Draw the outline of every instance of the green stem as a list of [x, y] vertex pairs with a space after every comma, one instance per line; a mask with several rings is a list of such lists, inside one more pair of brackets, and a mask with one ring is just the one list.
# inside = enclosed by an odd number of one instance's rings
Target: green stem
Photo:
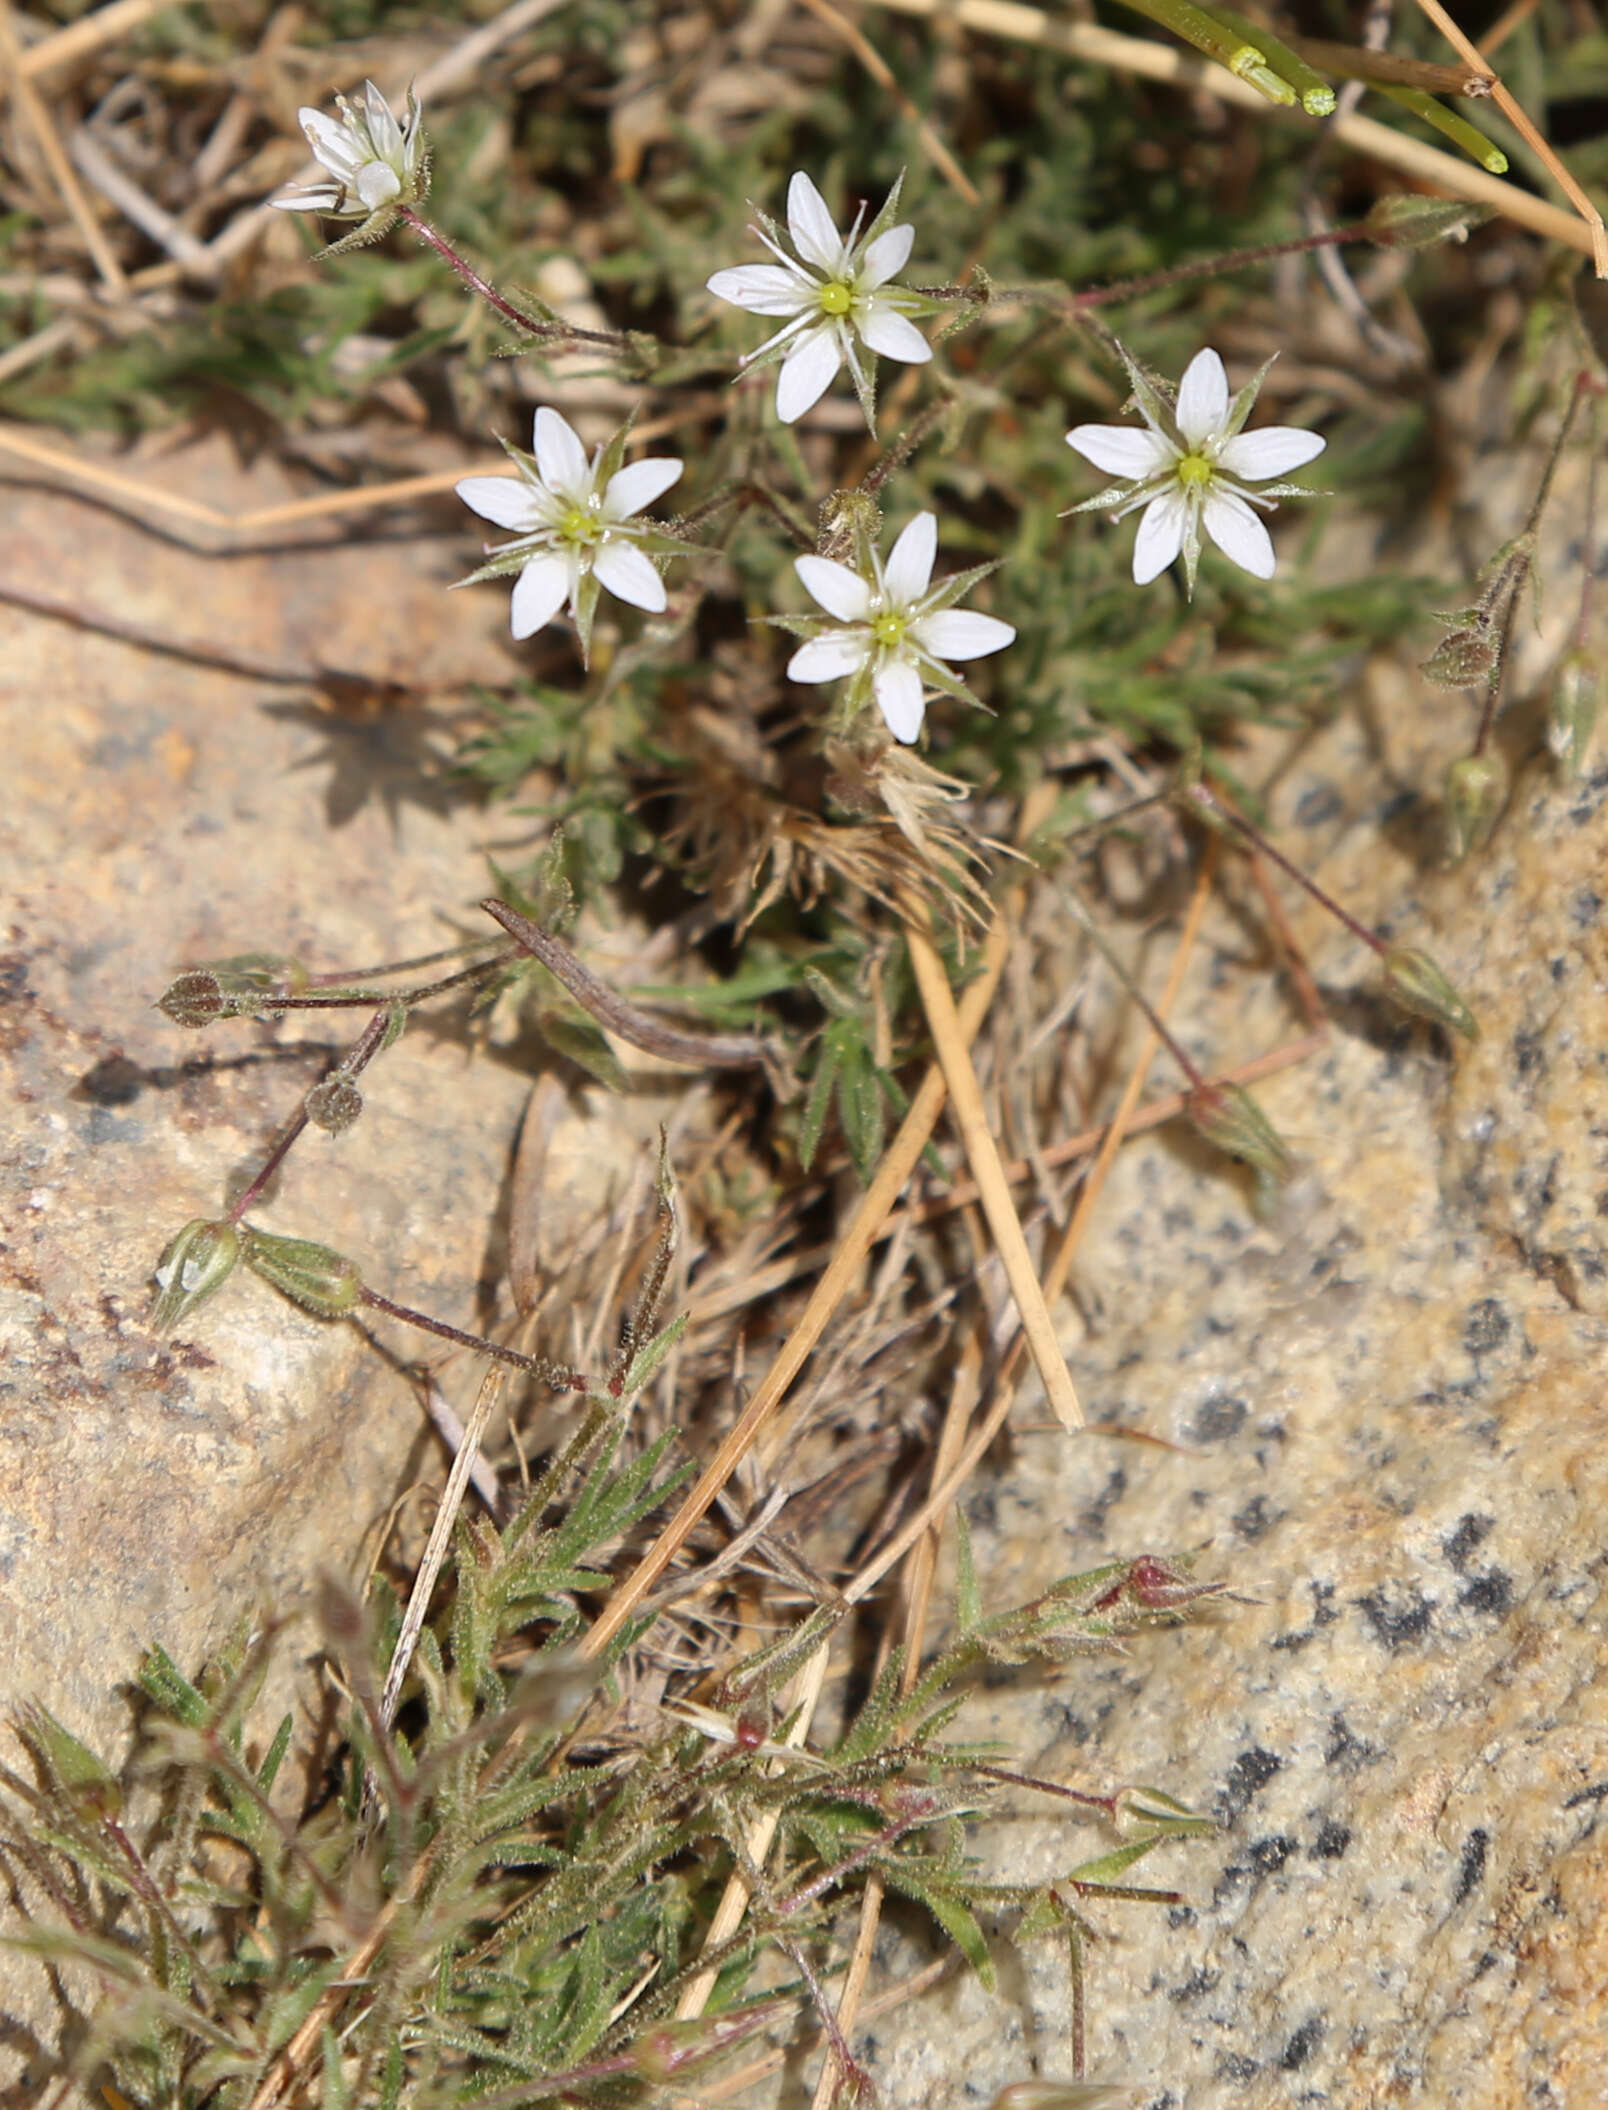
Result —
[[1379, 92], [1396, 102], [1449, 139], [1464, 153], [1490, 173], [1497, 175], [1505, 173], [1509, 165], [1506, 154], [1474, 126], [1419, 89], [1379, 83]]
[[1272, 103], [1293, 106], [1297, 99], [1295, 89], [1269, 67], [1264, 46], [1267, 41], [1258, 30], [1254, 44], [1218, 14], [1193, 4], [1193, 0], [1123, 0], [1123, 4], [1158, 24], [1260, 91]]
[[1260, 25], [1254, 24], [1233, 10], [1214, 0], [1214, 10], [1218, 18], [1250, 42], [1261, 47], [1279, 74], [1295, 91], [1304, 112], [1315, 118], [1328, 117], [1336, 108], [1336, 97], [1330, 82], [1294, 49]]

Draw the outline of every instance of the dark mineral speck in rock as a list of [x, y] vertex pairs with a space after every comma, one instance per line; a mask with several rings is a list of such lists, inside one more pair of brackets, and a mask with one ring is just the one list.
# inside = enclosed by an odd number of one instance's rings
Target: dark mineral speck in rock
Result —
[[1218, 1802], [1227, 1819], [1232, 1819], [1241, 1814], [1258, 1792], [1281, 1770], [1283, 1762], [1277, 1755], [1259, 1746], [1253, 1746], [1237, 1756], [1229, 1768]]
[[1234, 1529], [1245, 1541], [1253, 1543], [1264, 1535], [1275, 1520], [1264, 1495], [1258, 1495], [1232, 1518]]
[[1331, 1819], [1324, 1819], [1320, 1824], [1310, 1852], [1312, 1858], [1322, 1860], [1338, 1860], [1343, 1858], [1351, 1842], [1352, 1834], [1350, 1827]]
[[1190, 1433], [1194, 1441], [1202, 1443], [1221, 1441], [1237, 1433], [1247, 1419], [1248, 1407], [1244, 1399], [1236, 1397], [1207, 1399], [1197, 1409], [1190, 1425]]
[[1315, 2016], [1302, 2023], [1287, 2041], [1278, 2061], [1281, 2070], [1288, 2072], [1297, 2072], [1307, 2065], [1323, 2036], [1323, 2022]]
[[1247, 1853], [1252, 1866], [1258, 1875], [1265, 1876], [1277, 1873], [1298, 1849], [1298, 1841], [1287, 1835], [1272, 1835], [1252, 1843]]
[[1449, 1565], [1457, 1572], [1463, 1572], [1471, 1555], [1488, 1535], [1494, 1524], [1494, 1518], [1488, 1515], [1465, 1513], [1452, 1531], [1443, 1542], [1442, 1549]]
[[1338, 791], [1331, 783], [1321, 782], [1312, 785], [1302, 793], [1296, 804], [1294, 815], [1297, 825], [1307, 828], [1320, 826], [1336, 818], [1342, 810], [1342, 802]]
[[1488, 1856], [1489, 1834], [1484, 1828], [1475, 1828], [1468, 1836], [1463, 1847], [1453, 1902], [1458, 1905], [1465, 1901], [1479, 1883], [1484, 1873]]
[[1472, 1305], [1466, 1316], [1463, 1334], [1463, 1344], [1469, 1355], [1478, 1356], [1492, 1352], [1506, 1341], [1511, 1331], [1511, 1321], [1500, 1301], [1494, 1298], [1484, 1298]]
[[1433, 1625], [1435, 1605], [1415, 1586], [1390, 1592], [1381, 1588], [1356, 1601], [1375, 1638], [1393, 1654], [1422, 1640]]
[[1460, 1608], [1494, 1617], [1502, 1617], [1511, 1607], [1514, 1593], [1511, 1578], [1502, 1570], [1495, 1569], [1472, 1579], [1458, 1598]]

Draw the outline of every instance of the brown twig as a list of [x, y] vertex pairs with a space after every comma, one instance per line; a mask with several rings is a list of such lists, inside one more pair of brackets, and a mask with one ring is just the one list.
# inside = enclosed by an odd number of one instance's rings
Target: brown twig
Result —
[[[467, 475], [506, 473], [506, 459], [465, 464], [460, 468], [333, 492], [230, 515], [196, 500], [111, 470], [55, 447], [14, 425], [0, 427], [0, 449], [53, 471], [66, 474], [97, 493], [131, 502], [137, 519], [146, 519], [154, 510], [217, 532], [225, 549], [235, 548], [251, 534], [445, 494]], [[203, 554], [218, 554], [219, 544], [190, 543]]]
[[[1021, 1358], [1022, 1338], [1019, 1334], [1003, 1361], [990, 1407], [978, 1422], [950, 1472], [938, 1480], [917, 1512], [844, 1588], [843, 1596], [849, 1604], [860, 1602], [903, 1555], [950, 1506], [1008, 1417], [1015, 1397], [1015, 1374]], [[1057, 1296], [1065, 1283], [1100, 1190], [1100, 1183], [1126, 1131], [1127, 1119], [1160, 1043], [1153, 1031], [1145, 1041], [1100, 1154], [1044, 1280], [1046, 1298]], [[1159, 1009], [1164, 1016], [1175, 1001], [1193, 946], [1208, 894], [1213, 860], [1209, 848]]]
[[[941, 1068], [931, 1066], [826, 1270], [779, 1354], [670, 1523], [632, 1573], [618, 1586], [578, 1649], [584, 1659], [599, 1657], [619, 1634], [743, 1459], [815, 1347], [927, 1143], [942, 1106], [946, 1090]], [[984, 943], [982, 972], [964, 993], [960, 1007], [960, 1030], [969, 1042], [979, 1028], [1003, 966], [1009, 940], [1007, 917], [997, 917]]]
[[18, 71], [31, 80], [78, 63], [139, 26], [171, 4], [173, 0], [110, 0], [110, 3], [84, 15], [70, 25], [43, 38], [23, 52], [18, 61]]
[[[748, 1277], [738, 1289], [692, 1300], [691, 1316], [694, 1321], [707, 1321], [750, 1304], [827, 1265], [836, 1247], [824, 1244], [784, 1258]], [[1248, 1085], [1305, 1061], [1325, 1045], [1327, 1033], [1315, 1031], [1210, 1077], [1207, 1086]], [[1054, 1169], [1098, 1152], [1110, 1132], [1107, 1123], [1042, 1148], [1039, 1166], [1026, 1157], [1005, 1163], [1005, 1177], [1014, 1184], [1034, 1176], [1042, 1167]], [[973, 1181], [961, 1180], [944, 1193], [889, 1214], [876, 1234], [878, 1243], [907, 1226], [927, 1223], [979, 1201], [979, 1190]], [[1149, 1102], [1128, 1120], [1125, 1139], [1161, 1126], [1186, 1113], [1192, 1092], [1174, 1092]]]
[[[1091, 22], [1069, 20], [1016, 0], [873, 0], [875, 4], [917, 18], [937, 18], [974, 31], [1067, 54], [1082, 61], [1195, 90], [1206, 90], [1223, 102], [1258, 112], [1265, 119], [1285, 119], [1254, 87], [1212, 63], [1159, 41], [1123, 35]], [[1532, 231], [1594, 256], [1598, 250], [1592, 229], [1582, 219], [1413, 136], [1359, 115], [1337, 116], [1325, 121], [1333, 138], [1444, 193], [1486, 205]], [[1297, 115], [1287, 121], [1309, 122]], [[1478, 71], [1490, 71], [1478, 60]]]
[[905, 121], [914, 127], [936, 166], [955, 191], [974, 209], [982, 203], [980, 194], [932, 126], [900, 88], [890, 68], [863, 33], [831, 4], [831, 0], [803, 0], [804, 6], [840, 38], [878, 85], [894, 97]]
[[[901, 1694], [909, 1695], [920, 1675], [921, 1651], [936, 1567], [939, 1534], [936, 1523], [910, 1548], [905, 1573], [905, 1614], [902, 1642], [904, 1653], [900, 1677]], [[963, 1345], [933, 1462], [933, 1479], [940, 1482], [952, 1468], [963, 1442], [967, 1421], [977, 1402], [982, 1357], [976, 1335], [971, 1332]], [[881, 1876], [872, 1870], [863, 1890], [855, 1943], [836, 2010], [839, 2033], [846, 2038], [857, 2016], [871, 1962], [884, 1892]], [[812, 2110], [831, 2110], [841, 2078], [841, 2063], [830, 2046], [812, 2103]]]
[[630, 1004], [590, 972], [567, 946], [540, 926], [496, 898], [490, 897], [479, 903], [521, 946], [548, 969], [599, 1024], [643, 1051], [671, 1062], [692, 1066], [741, 1068], [763, 1066], [767, 1058], [766, 1044], [750, 1035], [690, 1035], [675, 1030]]
[[107, 291], [120, 300], [128, 296], [128, 281], [77, 178], [54, 123], [22, 65], [22, 53], [13, 25], [9, 0], [0, 0], [0, 68], [9, 76], [11, 93], [18, 112], [34, 134], [53, 178]]
[[1015, 1299], [1024, 1335], [1054, 1412], [1068, 1430], [1081, 1428], [1084, 1418], [1010, 1192], [969, 1052], [969, 1036], [963, 1039], [948, 979], [930, 934], [923, 906], [906, 901], [906, 937], [915, 976], [946, 1083], [953, 1116], [960, 1131], [987, 1220]]
[[1573, 205], [1586, 227], [1596, 277], [1608, 279], [1608, 233], [1600, 212], [1548, 142], [1480, 52], [1438, 0], [1416, 0], [1421, 12], [1429, 19], [1475, 71], [1489, 78], [1491, 99], [1536, 154]]

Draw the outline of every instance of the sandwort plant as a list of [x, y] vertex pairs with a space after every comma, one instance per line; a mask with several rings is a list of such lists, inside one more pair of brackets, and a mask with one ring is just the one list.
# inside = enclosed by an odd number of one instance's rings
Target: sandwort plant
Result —
[[[1237, 766], [1247, 724], [1317, 722], [1346, 669], [1426, 616], [1435, 590], [1396, 572], [1329, 578], [1285, 502], [1321, 526], [1331, 495], [1290, 475], [1390, 476], [1423, 436], [1411, 386], [1366, 431], [1274, 345], [1246, 358], [1223, 292], [1310, 258], [1350, 302], [1369, 258], [1432, 273], [1479, 234], [1490, 195], [1385, 193], [1339, 225], [1273, 177], [1242, 232], [1179, 245], [1078, 229], [1067, 265], [1042, 191], [1129, 121], [1058, 128], [1041, 169], [988, 162], [1027, 202], [954, 240], [933, 205], [929, 163], [963, 200], [982, 195], [913, 105], [908, 172], [828, 114], [807, 168], [779, 111], [726, 147], [694, 125], [662, 135], [675, 175], [633, 188], [586, 317], [521, 282], [523, 231], [473, 198], [467, 121], [432, 155], [428, 96], [387, 97], [371, 79], [298, 117], [319, 173], [271, 202], [335, 232], [310, 290], [219, 303], [210, 372], [285, 419], [341, 395], [329, 353], [403, 299], [414, 322], [390, 378], [442, 356], [470, 421], [498, 418], [509, 472], [456, 478], [461, 504], [493, 532], [462, 588], [505, 586], [521, 677], [454, 719], [453, 790], [508, 802], [544, 839], [434, 954], [349, 973], [260, 950], [184, 967], [159, 1000], [175, 1028], [209, 1033], [315, 1013], [361, 1015], [349, 1047], [290, 1112], [253, 1173], [154, 1254], [153, 1325], [189, 1331], [247, 1275], [321, 1320], [446, 1342], [485, 1371], [427, 1547], [354, 1588], [326, 1577], [315, 1617], [329, 1711], [317, 1743], [292, 1716], [264, 1735], [253, 1710], [286, 1628], [264, 1613], [201, 1672], [148, 1653], [134, 1754], [115, 1770], [41, 1707], [18, 1722], [23, 1759], [5, 1774], [8, 1846], [43, 1905], [12, 1938], [85, 1996], [53, 2100], [88, 2086], [116, 2110], [735, 2101], [809, 2041], [819, 2110], [875, 2096], [854, 2031], [883, 1899], [904, 1899], [990, 1988], [1000, 1942], [1062, 1944], [1071, 1994], [1061, 2078], [1021, 2076], [996, 2110], [1067, 2110], [1110, 2097], [1090, 2080], [1084, 1961], [1113, 1907], [1178, 1904], [1184, 1892], [1128, 1880], [1156, 1850], [1204, 1831], [1181, 1783], [1080, 1786], [1038, 1777], [963, 1733], [968, 1685], [989, 1668], [1050, 1672], [1211, 1611], [1230, 1595], [1185, 1549], [1135, 1550], [1002, 1609], [988, 1603], [956, 1497], [1007, 1419], [1026, 1358], [1067, 1431], [1083, 1414], [1051, 1317], [1110, 1158], [1132, 1128], [1182, 1118], [1273, 1203], [1293, 1159], [1247, 1084], [1314, 1045], [1326, 1022], [1278, 900], [1299, 886], [1374, 958], [1388, 996], [1435, 1027], [1443, 1056], [1479, 1030], [1469, 1001], [1421, 946], [1371, 930], [1283, 850]], [[678, 1166], [663, 1143], [653, 1249], [589, 1315], [593, 1363], [418, 1309], [358, 1255], [278, 1224], [278, 1173], [307, 1130], [350, 1131], [398, 1039], [427, 1011], [518, 1020], [561, 1074], [625, 1083], [625, 1049], [721, 1084], [729, 1126], [761, 1133], [759, 1192], [704, 1167], [693, 1204], [777, 1290], [820, 1275], [758, 1385], [677, 1288]], [[757, 1447], [878, 1242], [924, 1228], [894, 1211], [918, 1163], [960, 1190], [932, 1137], [947, 1100], [1013, 1316], [956, 1321], [959, 1377], [923, 1475], [820, 1553], [785, 1491], [753, 1486]], [[1184, 1072], [1178, 1096], [1139, 1107], [1139, 1070], [1114, 1121], [1066, 1149], [1095, 1167], [1047, 1260], [1029, 1245], [972, 1053], [1034, 888], [1049, 890]], [[1319, 43], [1214, 5], [1132, 0], [1136, 10], [1311, 127], [1365, 82], [1497, 178], [1507, 156], [1440, 98], [1514, 102], [1489, 65]], [[1507, 645], [1565, 450], [1600, 432], [1600, 365], [1582, 326], [1566, 385], [1538, 358], [1555, 435], [1532, 510], [1425, 671], [1480, 698], [1477, 730], [1444, 786], [1450, 856], [1476, 856], [1500, 821], [1508, 780], [1496, 747]], [[1250, 869], [1309, 1035], [1263, 1063], [1207, 1073], [1165, 1019], [1221, 863]], [[1194, 879], [1174, 983], [1152, 1002], [1108, 932], [1099, 861], [1113, 843]], [[32, 381], [11, 406], [90, 421], [203, 371], [185, 323]], [[1598, 710], [1592, 470], [1577, 621], [1549, 691], [1544, 739], [1560, 774], [1584, 767]], [[988, 1880], [971, 1850], [975, 1827], [1031, 1801], [1108, 1833], [1043, 1883]], [[584, 915], [627, 881], [664, 909], [674, 976], [623, 986], [587, 965]], [[481, 1455], [496, 1408], [545, 1433], [515, 1482]], [[798, 1258], [826, 1172], [851, 1194], [827, 1254]], [[863, 1385], [916, 1387], [894, 1326]], [[689, 1441], [700, 1388], [738, 1406], [716, 1440]], [[928, 1634], [940, 1530], [949, 1529], [954, 1574], [936, 1642]], [[580, 51], [606, 46], [623, 18], [604, 6], [573, 25]], [[514, 421], [506, 360], [516, 354], [537, 402]], [[552, 166], [578, 154], [582, 116], [565, 106]], [[821, 1524], [849, 1484], [822, 1474]], [[1577, 249], [1600, 244], [1586, 199]]]

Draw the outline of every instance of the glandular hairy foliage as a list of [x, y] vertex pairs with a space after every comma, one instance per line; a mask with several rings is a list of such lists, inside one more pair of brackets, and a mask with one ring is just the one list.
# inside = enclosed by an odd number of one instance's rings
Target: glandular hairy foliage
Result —
[[[10, 1848], [47, 1904], [12, 1943], [92, 1992], [70, 2073], [133, 2110], [234, 2110], [281, 2099], [416, 2107], [649, 2101], [665, 2081], [693, 2087], [731, 2052], [795, 2021], [808, 1991], [776, 1957], [821, 1948], [869, 1878], [916, 1902], [988, 1985], [998, 1939], [1077, 1938], [1081, 1908], [1105, 1892], [1142, 1899], [1126, 1875], [1159, 1844], [1206, 1828], [1160, 1789], [1078, 1798], [1119, 1842], [1035, 1886], [985, 1882], [967, 1852], [967, 1824], [1035, 1784], [992, 1768], [989, 1752], [957, 1735], [969, 1674], [984, 1664], [1056, 1663], [1176, 1618], [1208, 1588], [1158, 1559], [1116, 1563], [1064, 1580], [1024, 1608], [985, 1613], [965, 1551], [954, 1637], [910, 1683], [897, 1653], [833, 1742], [820, 1750], [781, 1745], [778, 1684], [836, 1623], [818, 1615], [728, 1678], [717, 1708], [667, 1709], [622, 1737], [609, 1669], [581, 1660], [579, 1597], [606, 1582], [609, 1549], [659, 1506], [679, 1476], [664, 1466], [670, 1436], [621, 1464], [616, 1418], [599, 1409], [569, 1451], [573, 1472], [546, 1478], [506, 1526], [461, 1525], [452, 1586], [423, 1640], [395, 1728], [385, 1728], [377, 1701], [398, 1620], [383, 1589], [368, 1607], [332, 1581], [320, 1601], [321, 1648], [344, 1733], [327, 1769], [310, 1780], [288, 1717], [261, 1743], [252, 1705], [283, 1634], [269, 1624], [245, 1629], [194, 1683], [158, 1648], [138, 1668], [144, 1706], [135, 1754], [118, 1773], [40, 1708], [17, 1723], [28, 1766], [4, 1778]], [[705, 1938], [716, 1898], [733, 1868], [753, 1876], [751, 1910], [739, 1934], [711, 1947]], [[677, 2021], [678, 2003], [696, 1968], [719, 1973], [706, 2014]], [[744, 1844], [762, 1817], [778, 1829], [762, 1874]]]

